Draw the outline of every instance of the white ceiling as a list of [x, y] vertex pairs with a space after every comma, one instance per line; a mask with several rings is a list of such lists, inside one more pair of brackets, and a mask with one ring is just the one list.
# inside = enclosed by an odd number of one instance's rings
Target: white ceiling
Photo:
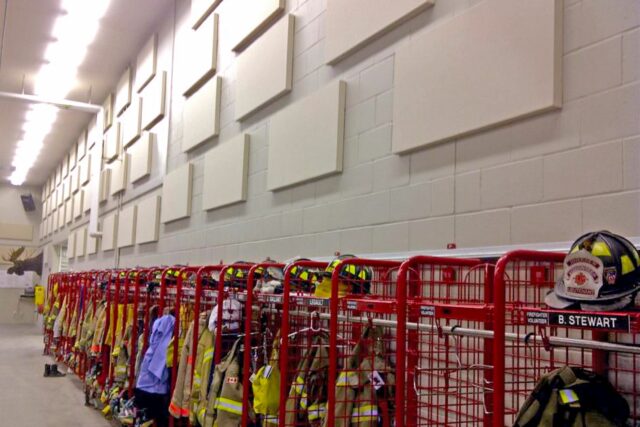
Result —
[[[76, 88], [66, 97], [71, 100], [101, 104], [108, 94], [114, 90], [118, 80], [128, 64], [135, 65], [136, 54], [164, 17], [172, 13], [175, 0], [112, 0], [95, 39], [78, 71], [78, 82]], [[18, 93], [33, 94], [33, 79], [43, 63], [42, 58], [46, 47], [50, 40], [50, 31], [59, 12], [59, 0], [0, 0], [0, 38], [4, 34], [4, 40], [0, 39], [0, 91]], [[77, 140], [80, 133], [88, 125], [90, 118], [89, 114], [76, 111], [61, 111], [51, 133], [46, 139], [37, 161], [27, 176], [25, 185], [42, 185]], [[28, 103], [0, 98], [0, 182], [5, 182], [11, 171], [11, 163]]]

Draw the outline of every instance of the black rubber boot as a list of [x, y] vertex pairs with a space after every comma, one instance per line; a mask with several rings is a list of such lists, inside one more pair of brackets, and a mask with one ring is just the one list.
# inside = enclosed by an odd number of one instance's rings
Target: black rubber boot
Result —
[[58, 372], [58, 368], [57, 364], [52, 364], [51, 367], [49, 376], [52, 377], [63, 377], [67, 375], [63, 373], [59, 371]]
[[51, 365], [47, 364], [45, 364], [44, 377], [49, 377], [51, 373]]

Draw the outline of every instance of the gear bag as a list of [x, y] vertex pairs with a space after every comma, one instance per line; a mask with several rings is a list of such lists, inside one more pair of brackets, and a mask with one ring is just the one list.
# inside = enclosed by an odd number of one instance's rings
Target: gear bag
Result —
[[564, 367], [555, 370], [545, 375], [540, 379], [531, 395], [527, 399], [517, 416], [514, 427], [617, 427], [625, 426], [630, 413], [628, 403], [613, 387], [606, 379], [588, 370], [572, 367]]
[[273, 341], [273, 346], [271, 356], [268, 363], [260, 368], [252, 378], [252, 387], [254, 398], [253, 406], [256, 414], [265, 415], [265, 424], [272, 424], [274, 419], [277, 419], [280, 401], [280, 387], [279, 352], [280, 335], [278, 331]]

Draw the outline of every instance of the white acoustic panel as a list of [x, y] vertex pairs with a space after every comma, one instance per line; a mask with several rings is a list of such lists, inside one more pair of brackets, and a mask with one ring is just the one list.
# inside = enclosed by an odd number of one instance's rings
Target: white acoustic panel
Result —
[[73, 144], [69, 152], [68, 159], [69, 157], [68, 164], [69, 171], [76, 167], [77, 153], [77, 143]]
[[221, 8], [225, 11], [221, 11], [222, 17], [225, 21], [224, 25], [225, 37], [229, 37], [232, 50], [239, 51], [243, 49], [259, 37], [259, 35], [275, 21], [284, 9], [285, 4], [285, 0], [232, 0], [234, 1], [224, 2]]
[[121, 131], [121, 127], [120, 123], [116, 123], [108, 129], [105, 133], [103, 151], [103, 157], [109, 162], [115, 159], [119, 155], [120, 149]]
[[160, 208], [160, 196], [152, 196], [138, 203], [135, 239], [136, 244], [140, 244], [154, 242], [158, 240], [159, 236]]
[[60, 206], [64, 203], [64, 190], [63, 192], [64, 184], [66, 183], [63, 182], [59, 185], [58, 185], [56, 193], [57, 195], [57, 205]]
[[29, 224], [22, 224], [8, 223], [0, 222], [0, 239], [13, 240], [32, 240], [34, 236], [33, 230], [33, 226]]
[[131, 146], [128, 152], [130, 156], [130, 164], [129, 179], [130, 183], [134, 183], [150, 175], [151, 171], [152, 154], [154, 139], [154, 133], [143, 132], [142, 137]]
[[186, 152], [194, 148], [209, 139], [219, 134], [221, 77], [215, 77], [209, 81], [195, 93], [186, 99], [183, 111], [183, 130], [182, 151]]
[[561, 107], [562, 2], [558, 0], [487, 0], [429, 30], [415, 35], [398, 49], [395, 57], [394, 118], [392, 148], [395, 153], [405, 152], [426, 145], [459, 137], [523, 117]]
[[69, 168], [69, 158], [68, 153], [63, 156], [62, 164], [61, 165], [61, 178], [63, 179], [67, 177], [68, 176]]
[[242, 134], [234, 138], [218, 145], [210, 150], [205, 156], [204, 162], [203, 209], [208, 210], [228, 205], [246, 200], [249, 153], [249, 134]]
[[145, 130], [149, 130], [164, 118], [166, 101], [166, 71], [159, 72], [153, 78], [142, 91], [140, 95], [142, 100], [142, 108], [141, 127]]
[[101, 172], [100, 184], [99, 191], [100, 191], [99, 196], [99, 202], [102, 203], [107, 201], [109, 197], [110, 191], [109, 191], [111, 179], [111, 169], [106, 169]]
[[83, 213], [84, 202], [83, 204], [84, 193], [83, 191], [79, 191], [74, 195], [73, 200], [73, 217], [77, 219], [81, 217]]
[[193, 93], [216, 73], [217, 62], [218, 32], [218, 14], [212, 14], [199, 26], [197, 30], [190, 30], [186, 39], [187, 44], [184, 51], [185, 54], [183, 67], [185, 78], [183, 94], [188, 95]]
[[71, 189], [71, 193], [74, 194], [79, 190], [79, 166], [77, 166], [71, 171], [70, 175]]
[[82, 189], [83, 195], [83, 208], [82, 208], [85, 213], [90, 211], [91, 198], [91, 194], [90, 189], [91, 188], [90, 184], [88, 184]]
[[128, 67], [123, 74], [118, 82], [114, 105], [114, 111], [116, 116], [120, 116], [126, 108], [131, 102], [132, 91], [131, 88], [131, 69], [132, 68]]
[[139, 138], [141, 129], [142, 98], [141, 98], [136, 95], [129, 106], [123, 114], [121, 118], [121, 138], [123, 147], [127, 147]]
[[85, 157], [87, 149], [87, 131], [85, 130], [83, 131], [82, 131], [78, 139], [77, 146], [77, 160], [79, 161]]
[[110, 182], [110, 195], [114, 196], [120, 192], [125, 190], [127, 181], [126, 180], [126, 175], [128, 163], [128, 154], [124, 153], [122, 157], [117, 161], [113, 163], [111, 167]]
[[75, 256], [75, 252], [76, 236], [75, 232], [70, 232], [68, 236], [67, 243], [67, 257], [70, 258], [74, 258]]
[[364, 45], [397, 27], [409, 19], [433, 5], [436, 0], [327, 0], [325, 51], [328, 64], [334, 64]]
[[63, 192], [64, 200], [68, 200], [71, 196], [72, 178], [71, 174], [70, 174], [64, 179], [63, 184]]
[[156, 72], [157, 56], [157, 45], [158, 37], [156, 32], [143, 47], [137, 57], [136, 78], [136, 91], [140, 92], [151, 80], [154, 76]]
[[91, 156], [92, 155], [86, 155], [82, 160], [79, 165], [79, 183], [81, 186], [87, 183], [90, 179]]
[[97, 125], [97, 116], [94, 115], [90, 122], [87, 132], [87, 151], [93, 147], [98, 140], [102, 140], [99, 136], [102, 132], [98, 132]]
[[161, 222], [166, 223], [191, 216], [191, 206], [193, 167], [192, 163], [186, 163], [173, 171], [166, 175], [163, 183], [162, 192]]
[[269, 139], [267, 185], [269, 190], [274, 190], [338, 172], [342, 170], [344, 124], [346, 85], [344, 81], [335, 81], [297, 102], [287, 107], [272, 117], [269, 127]]
[[75, 231], [76, 236], [75, 253], [76, 257], [81, 257], [85, 255], [86, 249], [86, 245], [87, 227], [81, 227]]
[[236, 120], [241, 120], [264, 105], [290, 91], [292, 86], [294, 15], [288, 15], [282, 19], [244, 51], [238, 58], [237, 63], [235, 114]]
[[196, 29], [213, 11], [221, 2], [223, 0], [191, 0], [191, 24], [193, 29]]
[[65, 226], [65, 211], [64, 206], [58, 210], [57, 221], [56, 220], [55, 230], [57, 231]]
[[73, 215], [74, 211], [73, 208], [74, 204], [74, 200], [75, 199], [71, 198], [65, 202], [65, 215], [66, 223], [69, 224], [73, 221]]
[[131, 205], [121, 210], [118, 220], [117, 237], [117, 244], [118, 248], [128, 247], [134, 245], [135, 241], [136, 227], [136, 221], [137, 205]]
[[102, 232], [101, 247], [102, 251], [107, 251], [115, 249], [117, 240], [118, 216], [117, 212], [114, 212], [105, 216], [102, 223]]
[[86, 244], [86, 251], [87, 255], [89, 255], [96, 254], [98, 249], [98, 238], [92, 237], [88, 231], [87, 229]]
[[105, 100], [103, 107], [103, 131], [105, 131], [111, 127], [113, 123], [114, 113], [114, 95], [110, 93]]

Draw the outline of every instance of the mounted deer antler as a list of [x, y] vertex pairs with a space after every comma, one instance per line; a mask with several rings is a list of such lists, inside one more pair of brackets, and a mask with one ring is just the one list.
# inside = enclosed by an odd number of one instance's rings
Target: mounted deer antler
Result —
[[15, 263], [24, 252], [25, 251], [25, 247], [24, 246], [16, 249], [12, 249], [9, 254], [9, 258], [2, 256], [2, 259], [7, 262], [10, 262]]
[[11, 250], [8, 258], [5, 256], [1, 257], [4, 261], [14, 263], [7, 271], [8, 274], [12, 274], [23, 275], [25, 271], [34, 271], [40, 276], [42, 275], [43, 253], [41, 252], [36, 256], [20, 260], [19, 258], [23, 255], [25, 248], [24, 246], [19, 248]]

